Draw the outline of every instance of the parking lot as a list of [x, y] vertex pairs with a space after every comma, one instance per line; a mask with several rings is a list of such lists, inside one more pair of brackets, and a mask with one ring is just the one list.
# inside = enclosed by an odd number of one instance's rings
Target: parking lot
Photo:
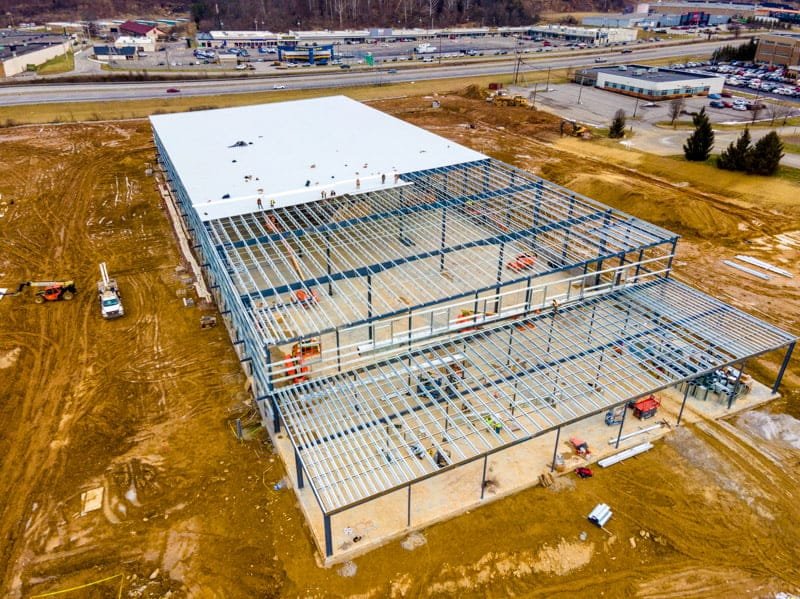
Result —
[[[585, 49], [585, 44], [560, 40], [528, 40], [510, 36], [495, 36], [451, 39], [446, 37], [424, 41], [414, 40], [371, 43], [334, 44], [334, 60], [330, 66], [339, 67], [343, 65], [352, 66], [366, 63], [369, 55], [373, 57], [374, 63], [390, 68], [406, 63], [441, 62], [472, 57], [478, 58], [511, 56], [518, 52], [523, 55], [542, 55], [549, 52], [579, 51]], [[246, 48], [246, 55], [236, 57], [230, 54], [225, 64], [219, 64], [215, 57], [206, 58], [195, 56], [193, 48], [188, 47], [185, 41], [160, 44], [158, 51], [141, 54], [136, 60], [117, 60], [112, 65], [113, 69], [128, 70], [199, 72], [216, 73], [235, 70], [238, 62], [240, 71], [250, 70], [264, 74], [277, 73], [286, 68], [322, 68], [317, 66], [300, 63], [293, 65], [277, 63], [277, 51], [261, 52], [255, 48]], [[91, 52], [84, 52], [85, 70], [101, 70], [101, 65], [88, 60]], [[429, 47], [423, 54], [414, 50], [423, 43]], [[648, 43], [640, 39], [641, 44], [630, 42], [629, 47], [640, 47]], [[228, 54], [229, 50], [214, 50], [215, 54]]]
[[[631, 133], [622, 143], [627, 147], [662, 155], [681, 155], [683, 143], [692, 130], [684, 126], [674, 128], [670, 126], [669, 101], [651, 102], [592, 87], [570, 83], [550, 86], [546, 92], [538, 85], [535, 97], [535, 106], [581, 124], [603, 128], [608, 127], [618, 109], [624, 110], [627, 118], [627, 125]], [[751, 123], [754, 116], [752, 111], [713, 107], [707, 97], [686, 98], [684, 112], [677, 120], [679, 124], [684, 124], [691, 120], [691, 114], [705, 107], [711, 121], [715, 128], [715, 152], [720, 151], [737, 138], [741, 130], [735, 126]], [[774, 118], [774, 127], [781, 136], [797, 135], [797, 126], [782, 127], [784, 115]], [[800, 155], [787, 152], [782, 162], [789, 166], [800, 167]], [[769, 124], [772, 120], [772, 112], [766, 108], [755, 115], [758, 120]], [[750, 130], [755, 141], [770, 131], [771, 127], [758, 127]], [[533, 88], [515, 88], [512, 93], [521, 93], [533, 99]], [[786, 117], [800, 115], [800, 104], [795, 104], [795, 108], [786, 113]], [[720, 124], [735, 125], [731, 128], [717, 128]], [[734, 93], [731, 98], [724, 98], [732, 102], [738, 98]]]
[[[549, 90], [537, 89], [536, 98], [537, 107], [544, 108], [570, 119], [592, 126], [605, 127], [610, 123], [618, 109], [624, 110], [634, 129], [647, 125], [651, 126], [671, 120], [668, 113], [669, 101], [652, 102], [588, 86], [570, 83], [550, 86]], [[686, 121], [691, 118], [691, 112], [697, 112], [704, 106], [713, 123], [746, 123], [752, 121], [752, 113], [711, 107], [709, 98], [703, 97], [685, 98], [685, 114], [681, 115], [678, 120]], [[524, 88], [523, 93], [531, 96], [534, 88]]]
[[763, 97], [769, 97], [779, 100], [800, 100], [800, 87], [795, 79], [789, 77], [787, 71], [783, 67], [760, 65], [734, 61], [730, 63], [720, 63], [716, 64], [704, 63], [672, 64], [672, 68], [688, 72], [715, 75], [724, 77], [726, 87], [733, 91], [739, 91], [756, 94]]

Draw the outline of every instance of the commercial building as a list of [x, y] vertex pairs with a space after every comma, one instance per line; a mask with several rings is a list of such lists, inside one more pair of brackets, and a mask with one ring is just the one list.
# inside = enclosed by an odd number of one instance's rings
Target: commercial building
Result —
[[506, 36], [526, 34], [529, 30], [529, 26], [513, 27], [448, 28], [442, 29], [407, 29], [379, 28], [356, 30], [291, 31], [284, 33], [276, 33], [269, 31], [217, 31], [199, 32], [195, 38], [199, 48], [223, 48], [227, 47], [244, 48], [275, 47], [295, 43], [342, 44], [399, 41], [429, 41], [443, 38], [456, 39], [496, 36]]
[[713, 93], [721, 93], [724, 85], [724, 78], [712, 75], [690, 73], [668, 69], [638, 65], [620, 65], [579, 70], [575, 76], [575, 82], [585, 85], [591, 85], [606, 90], [651, 100], [661, 100]]
[[603, 27], [599, 28], [577, 27], [557, 25], [533, 26], [527, 30], [527, 35], [534, 39], [556, 39], [570, 42], [586, 44], [588, 46], [601, 46], [611, 44], [636, 41], [637, 35], [637, 30], [619, 27]]
[[738, 365], [732, 380], [717, 383], [707, 401], [729, 408], [742, 392], [743, 364], [748, 358], [789, 346], [773, 390], [777, 389], [795, 342], [795, 337], [671, 278], [677, 235], [341, 96], [319, 99], [151, 117], [160, 164], [171, 187], [167, 202], [196, 252], [247, 375], [261, 415], [284, 462], [315, 542], [327, 563], [345, 559], [412, 530], [537, 483], [539, 474], [555, 466], [562, 441], [591, 420], [602, 426], [603, 414], [653, 392], [684, 383], [683, 405], [722, 368]]
[[711, 15], [730, 17], [755, 17], [758, 13], [759, 5], [750, 3], [701, 1], [681, 1], [664, 1], [647, 4], [650, 13], [671, 14], [682, 15], [692, 13], [703, 13]]
[[71, 50], [71, 41], [69, 37], [61, 35], [28, 32], [9, 29], [0, 30], [0, 77], [10, 77], [32, 69], [48, 61], [63, 55]]
[[278, 56], [279, 60], [290, 62], [324, 63], [335, 58], [334, 47], [332, 44], [315, 44], [301, 43], [303, 44], [278, 45]]
[[784, 34], [763, 34], [759, 35], [755, 58], [755, 62], [766, 63], [770, 65], [791, 66], [795, 66], [800, 65], [800, 34], [794, 33], [788, 33]]
[[156, 49], [156, 43], [151, 37], [142, 37], [120, 36], [114, 42], [114, 47], [118, 48], [127, 47], [133, 47], [138, 52], [154, 52]]
[[154, 44], [161, 33], [154, 24], [146, 24], [134, 21], [126, 21], [126, 22], [119, 24], [116, 29], [121, 36], [144, 37], [150, 38]]
[[130, 61], [138, 59], [138, 53], [136, 48], [132, 46], [119, 47], [105, 45], [107, 46], [93, 46], [93, 54], [96, 60], [104, 62], [123, 61]]

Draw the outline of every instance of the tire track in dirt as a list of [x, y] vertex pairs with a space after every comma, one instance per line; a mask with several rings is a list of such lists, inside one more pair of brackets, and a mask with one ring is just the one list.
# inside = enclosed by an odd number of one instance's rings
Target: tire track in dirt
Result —
[[[8, 330], [22, 331], [39, 329], [38, 343], [29, 348], [32, 364], [25, 368], [27, 359], [20, 360], [19, 379], [37, 382], [12, 395], [10, 404], [3, 409], [12, 417], [3, 419], [14, 424], [5, 428], [10, 438], [9, 452], [3, 459], [2, 484], [8, 488], [2, 495], [9, 497], [0, 513], [0, 533], [8, 542], [4, 543], [0, 561], [8, 568], [15, 562], [13, 555], [35, 508], [43, 514], [50, 507], [43, 498], [49, 495], [43, 490], [58, 479], [67, 460], [58, 451], [70, 442], [71, 431], [80, 429], [80, 422], [91, 410], [92, 395], [84, 385], [83, 370], [90, 362], [88, 350], [91, 344], [89, 329], [90, 315], [94, 313], [93, 276], [82, 267], [88, 259], [90, 243], [83, 231], [88, 202], [95, 191], [93, 182], [102, 172], [106, 160], [98, 150], [74, 145], [71, 153], [80, 153], [82, 166], [72, 177], [63, 177], [63, 168], [53, 168], [64, 157], [49, 155], [37, 167], [45, 166], [44, 174], [38, 179], [39, 188], [25, 187], [20, 202], [29, 209], [31, 217], [26, 224], [18, 228], [12, 245], [17, 248], [15, 269], [22, 279], [33, 278], [30, 274], [57, 271], [59, 276], [75, 272], [80, 294], [71, 303], [39, 306], [18, 304], [31, 301], [29, 296], [10, 298], [0, 308], [15, 311]], [[12, 493], [13, 488], [26, 489], [28, 493]], [[52, 248], [67, 248], [63, 253]], [[83, 367], [75, 371], [76, 364]]]

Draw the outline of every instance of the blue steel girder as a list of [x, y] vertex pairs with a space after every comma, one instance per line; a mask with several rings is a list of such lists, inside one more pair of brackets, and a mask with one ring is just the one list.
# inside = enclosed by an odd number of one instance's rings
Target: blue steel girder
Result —
[[[493, 281], [490, 285], [468, 290], [448, 296], [396, 310], [349, 322], [344, 326], [351, 328], [404, 314], [434, 306], [442, 303], [471, 297], [488, 291], [497, 289], [497, 284]], [[503, 282], [500, 286], [501, 289], [532, 278], [542, 277], [577, 268], [581, 268], [596, 263], [615, 258], [621, 258], [626, 251], [620, 251], [592, 258], [576, 263], [550, 269], [546, 271], [533, 273]], [[301, 335], [281, 341], [283, 343], [293, 343], [304, 339], [310, 336], [322, 335], [339, 329], [339, 327], [331, 327], [317, 331], [310, 335]], [[641, 247], [647, 249], [668, 244], [669, 240], [661, 240]], [[244, 294], [243, 299], [247, 305], [252, 300]]]
[[261, 299], [288, 292], [307, 288], [311, 286], [323, 285], [345, 279], [379, 274], [398, 266], [471, 248], [511, 242], [551, 231], [566, 229], [604, 216], [612, 213], [612, 208], [607, 210], [596, 212], [578, 217], [574, 217], [530, 228], [436, 249], [409, 256], [324, 275], [268, 289], [260, 290], [241, 295], [243, 299]]

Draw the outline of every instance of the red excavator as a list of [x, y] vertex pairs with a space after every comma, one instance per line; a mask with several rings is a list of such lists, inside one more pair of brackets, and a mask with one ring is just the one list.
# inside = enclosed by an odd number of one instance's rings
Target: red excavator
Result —
[[43, 288], [35, 292], [34, 301], [40, 305], [46, 302], [62, 300], [68, 301], [72, 299], [77, 291], [74, 281], [29, 281], [20, 283], [16, 291], [5, 295], [13, 296], [20, 295], [26, 287]]

